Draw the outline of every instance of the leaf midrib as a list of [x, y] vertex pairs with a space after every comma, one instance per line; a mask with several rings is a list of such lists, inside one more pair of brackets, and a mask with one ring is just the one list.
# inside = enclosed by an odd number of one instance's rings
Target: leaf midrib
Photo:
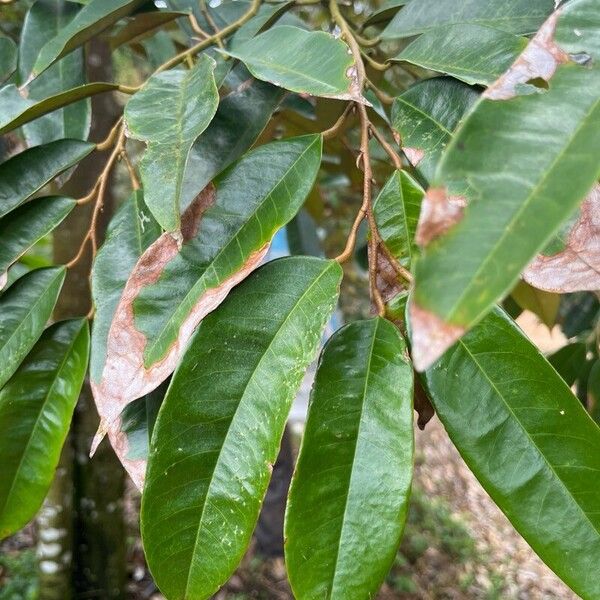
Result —
[[26, 444], [17, 468], [14, 475], [9, 491], [6, 496], [1, 513], [9, 505], [9, 501], [12, 495], [16, 483], [19, 478], [19, 474], [22, 468], [24, 460], [28, 453], [28, 450], [34, 438], [46, 406], [53, 390], [66, 363], [70, 357], [72, 349], [79, 338], [81, 331], [81, 327], [80, 329], [69, 344], [67, 350], [58, 365], [51, 383], [45, 395], [39, 411]]
[[[33, 303], [23, 317], [20, 322], [3, 345], [0, 348], [0, 355], [4, 350], [11, 342], [14, 337], [21, 329], [25, 321], [28, 320], [34, 311], [38, 306], [46, 297], [51, 290], [53, 286], [56, 281], [60, 276], [61, 272], [59, 272], [49, 283], [45, 289], [40, 295], [37, 300]], [[2, 371], [0, 369], [0, 376]]]
[[245, 385], [226, 432], [216, 460], [214, 468], [209, 481], [204, 499], [202, 511], [198, 524], [197, 532], [192, 553], [192, 560], [189, 567], [184, 594], [184, 598], [189, 598], [190, 588], [190, 580], [193, 570], [191, 566], [193, 558], [196, 554], [201, 532], [203, 528], [203, 520], [216, 473], [218, 469], [223, 450], [227, 444], [227, 441], [237, 414], [245, 399], [247, 390], [259, 371], [262, 364], [274, 343], [287, 323], [307, 296], [324, 276], [330, 272], [333, 267], [331, 263], [326, 265], [319, 274], [306, 289], [295, 303], [277, 329], [268, 345], [263, 352], [258, 362], [249, 377]]
[[[600, 106], [600, 97], [592, 105], [590, 109], [581, 120], [562, 150], [554, 158], [542, 176], [528, 194], [516, 212], [504, 228], [492, 252], [489, 252], [471, 277], [469, 283], [465, 285], [461, 294], [455, 302], [454, 307], [445, 318], [447, 322], [452, 322], [465, 297], [471, 294], [472, 287], [482, 273], [486, 270], [487, 266], [495, 257], [498, 250], [504, 243], [508, 235], [514, 235], [512, 229], [521, 216], [532, 204], [549, 177], [553, 174], [554, 167], [568, 152], [581, 131], [587, 124], [590, 117]], [[559, 225], [558, 224], [546, 237], [539, 246], [543, 248]], [[477, 315], [471, 319], [471, 323], [476, 322], [489, 310], [485, 308]], [[495, 100], [488, 100], [495, 103]], [[457, 135], [454, 140], [458, 139]]]
[[460, 347], [462, 346], [482, 375], [487, 381], [497, 395], [502, 401], [507, 410], [527, 438], [535, 448], [537, 452], [563, 489], [572, 500], [575, 505], [595, 532], [600, 538], [600, 528], [595, 525], [577, 501], [566, 484], [560, 477], [553, 466], [548, 460], [545, 455], [521, 422], [504, 396], [468, 347], [463, 340], [459, 340]]
[[344, 510], [342, 516], [342, 524], [339, 535], [334, 562], [334, 569], [332, 583], [327, 593], [326, 600], [332, 600], [336, 579], [338, 572], [338, 566], [341, 543], [344, 534], [350, 494], [354, 472], [355, 461], [361, 429], [363, 425], [363, 419], [368, 387], [371, 375], [371, 367], [373, 356], [373, 352], [380, 323], [379, 320], [375, 320], [373, 329], [368, 361], [366, 367], [362, 397], [358, 430], [357, 431], [352, 459], [352, 466], [348, 483], [344, 505]]

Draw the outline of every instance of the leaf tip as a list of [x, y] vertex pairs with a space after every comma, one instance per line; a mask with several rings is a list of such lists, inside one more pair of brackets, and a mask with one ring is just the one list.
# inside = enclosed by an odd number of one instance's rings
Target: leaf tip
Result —
[[421, 307], [412, 300], [409, 305], [409, 312], [412, 334], [412, 358], [415, 369], [420, 372], [427, 370], [438, 359], [443, 355], [445, 351], [465, 333], [465, 327], [448, 323], [435, 314]]

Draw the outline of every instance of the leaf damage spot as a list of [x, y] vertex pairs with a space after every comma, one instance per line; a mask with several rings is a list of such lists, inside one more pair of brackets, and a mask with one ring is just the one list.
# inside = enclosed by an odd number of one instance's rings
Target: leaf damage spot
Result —
[[529, 43], [525, 49], [507, 71], [483, 93], [482, 97], [493, 100], [506, 100], [525, 93], [526, 84], [531, 81], [541, 80], [549, 82], [559, 65], [571, 61], [569, 55], [558, 46], [554, 40], [557, 22], [561, 13], [560, 9], [552, 13]]
[[462, 219], [467, 202], [466, 198], [462, 196], [449, 196], [445, 188], [439, 187], [433, 187], [428, 189], [423, 199], [419, 220], [415, 237], [416, 242], [422, 247], [429, 245], [432, 241], [440, 237]]
[[106, 360], [100, 381], [91, 385], [101, 423], [92, 444], [91, 456], [104, 436], [108, 434], [117, 455], [137, 484], [142, 482], [145, 465], [126, 458], [128, 445], [121, 435], [121, 412], [129, 403], [153, 390], [173, 372], [198, 324], [209, 313], [219, 306], [232, 288], [248, 276], [262, 261], [268, 250], [270, 243], [250, 254], [241, 268], [216, 287], [206, 291], [190, 310], [179, 329], [177, 340], [168, 350], [165, 357], [147, 369], [144, 364], [144, 353], [147, 342], [146, 336], [135, 328], [133, 304], [143, 288], [156, 282], [161, 276], [167, 264], [177, 256], [183, 242], [197, 235], [203, 213], [215, 202], [215, 189], [210, 183], [196, 198], [182, 216], [181, 229], [176, 236], [168, 232], [162, 234], [141, 256], [131, 274], [119, 302], [108, 334]]
[[407, 147], [403, 147], [402, 149], [404, 153], [410, 162], [412, 166], [416, 167], [425, 157], [425, 153], [422, 149], [416, 148]]
[[0, 291], [4, 288], [8, 280], [8, 273], [6, 270], [5, 272], [0, 274]]
[[546, 291], [564, 293], [588, 290], [593, 291], [600, 290], [600, 184], [596, 184], [581, 206], [579, 212], [579, 216], [569, 233], [564, 250], [552, 256], [538, 255], [523, 273], [523, 279], [532, 286]]
[[411, 352], [414, 366], [417, 371], [421, 372], [427, 369], [444, 354], [444, 352], [467, 331], [464, 327], [448, 323], [435, 314], [421, 307], [411, 299], [409, 307], [412, 335], [412, 345]]

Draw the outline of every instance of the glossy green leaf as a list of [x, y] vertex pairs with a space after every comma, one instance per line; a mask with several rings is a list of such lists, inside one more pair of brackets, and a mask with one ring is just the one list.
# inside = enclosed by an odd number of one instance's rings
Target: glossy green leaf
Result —
[[342, 273], [338, 263], [315, 258], [293, 257], [274, 261], [264, 266], [234, 290], [226, 301], [203, 321], [172, 381], [154, 429], [141, 514], [142, 537], [149, 567], [160, 589], [170, 600], [207, 599], [226, 581], [241, 559], [250, 539], [268, 483], [290, 407], [308, 366], [315, 356], [323, 329], [335, 306]]
[[495, 28], [470, 23], [466, 24], [450, 25], [429, 31], [420, 36], [392, 60], [409, 62], [424, 68], [450, 75], [469, 84], [488, 85], [497, 79], [513, 62], [526, 46], [527, 39]]
[[[37, 0], [29, 10], [25, 18], [21, 32], [19, 50], [19, 81], [24, 82], [32, 71], [34, 63], [43, 45], [55, 36], [77, 13], [78, 7], [64, 0]], [[23, 129], [28, 145], [33, 146], [64, 138], [87, 139], [91, 122], [91, 103], [87, 98], [54, 111], [25, 124]], [[74, 88], [78, 88], [86, 83], [86, 68], [83, 49], [77, 49], [57, 62], [30, 84], [27, 89], [27, 99], [37, 102]]]
[[587, 351], [586, 344], [582, 342], [575, 342], [566, 345], [547, 357], [549, 362], [556, 370], [568, 386], [572, 386], [577, 380], [585, 367]]
[[36, 59], [29, 80], [37, 77], [59, 59], [80, 46], [115, 23], [123, 17], [128, 15], [146, 0], [90, 0], [74, 17], [68, 24], [60, 28], [59, 32], [42, 47]]
[[0, 218], [18, 206], [64, 171], [74, 165], [86, 156], [95, 148], [95, 144], [74, 140], [61, 140], [34, 147], [14, 156], [0, 165]]
[[32, 271], [24, 275], [9, 287], [0, 297], [0, 390], [14, 373], [21, 362], [37, 341], [51, 315], [57, 299], [65, 277], [65, 267], [51, 267]]
[[257, 78], [295, 92], [331, 98], [365, 102], [358, 88], [353, 60], [346, 44], [328, 33], [321, 31], [308, 31], [292, 26], [276, 26], [252, 39], [229, 50], [228, 54], [244, 62], [251, 73]]
[[8, 268], [15, 262], [34, 244], [53, 230], [71, 211], [76, 206], [76, 201], [70, 198], [60, 197], [45, 197], [25, 204], [0, 219], [0, 289], [2, 289], [1, 281]]
[[[296, 214], [313, 185], [320, 165], [322, 141], [320, 135], [309, 135], [266, 144], [250, 152], [216, 178], [188, 208], [182, 219], [181, 245], [177, 244], [171, 233], [165, 233], [143, 254], [130, 276], [112, 323], [107, 342], [107, 356], [99, 382], [91, 382], [102, 423], [96, 443], [106, 431], [111, 433], [120, 429], [119, 416], [127, 404], [155, 388], [173, 371], [198, 323], [224, 300], [231, 289], [259, 265], [267, 252], [273, 235]], [[124, 347], [129, 349], [125, 356], [120, 349]]]
[[58, 322], [46, 330], [13, 377], [0, 392], [0, 421], [5, 432], [11, 432], [3, 437], [0, 443], [0, 539], [20, 530], [38, 511], [52, 482], [87, 368], [89, 341], [87, 321], [83, 319]]
[[248, 82], [248, 74], [245, 68], [236, 68], [230, 73], [229, 80], [236, 84], [235, 88], [221, 100], [215, 116], [206, 130], [191, 147], [185, 170], [182, 195], [182, 207], [186, 208], [198, 194], [218, 173], [231, 164], [250, 148], [267, 124], [284, 95], [283, 90], [264, 82], [254, 79]]
[[370, 14], [365, 23], [364, 27], [388, 22], [398, 11], [401, 7], [407, 4], [409, 0], [385, 0], [381, 5]]
[[0, 83], [9, 78], [14, 72], [17, 66], [17, 46], [13, 40], [7, 36], [0, 34]]
[[413, 263], [418, 251], [414, 239], [424, 192], [416, 180], [404, 171], [395, 171], [386, 183], [375, 200], [373, 206], [373, 211], [380, 235], [391, 253], [406, 267], [410, 267]]
[[329, 340], [321, 356], [310, 401], [308, 417], [297, 464], [289, 494], [285, 525], [285, 549], [287, 570], [295, 598], [302, 600], [325, 598], [332, 600], [356, 600], [374, 597], [394, 561], [407, 514], [413, 467], [413, 371], [408, 359], [405, 343], [396, 327], [384, 319], [376, 318], [352, 323], [340, 330]]
[[589, 417], [579, 401], [541, 354], [503, 312], [496, 308], [448, 351], [424, 376], [427, 389], [438, 416], [466, 462], [489, 494], [539, 556], [582, 598], [590, 600], [600, 597], [600, 583], [593, 566], [600, 561], [600, 473], [600, 430]]
[[401, 137], [404, 151], [411, 163], [428, 179], [432, 178], [441, 153], [449, 142], [455, 129], [466, 112], [477, 99], [478, 95], [474, 89], [456, 80], [442, 77], [430, 79], [416, 84], [395, 99], [392, 109], [392, 124]]
[[[561, 7], [546, 23], [511, 69], [487, 90], [462, 124], [447, 149], [425, 198], [417, 239], [425, 249], [416, 267], [415, 288], [412, 305], [416, 339], [412, 354], [418, 368], [426, 367], [466, 330], [483, 317], [497, 301], [510, 290], [527, 264], [544, 248], [590, 190], [600, 174], [600, 156], [596, 151], [600, 130], [600, 13], [598, 0], [574, 0]], [[548, 79], [548, 89], [527, 82]], [[543, 54], [550, 43], [554, 54]], [[591, 60], [581, 60], [582, 49]], [[548, 60], [556, 71], [549, 70]]]
[[394, 18], [381, 34], [384, 39], [409, 37], [453, 24], [473, 24], [484, 25], [512, 33], [530, 33], [536, 31], [555, 6], [554, 0], [508, 0], [501, 2], [494, 0], [464, 0], [458, 3], [454, 0], [411, 0]]
[[[96, 82], [84, 85], [52, 95], [36, 102], [22, 96], [17, 87], [12, 84], [4, 87], [0, 91], [0, 134], [13, 130], [52, 112], [98, 94], [117, 90], [119, 86], [111, 83]], [[33, 137], [34, 140], [48, 138], [48, 136], [38, 134]], [[75, 130], [80, 131], [86, 127], [76, 126]]]
[[229, 47], [233, 49], [251, 39], [259, 33], [272, 26], [278, 19], [285, 12], [294, 4], [292, 0], [286, 0], [270, 5], [266, 4], [262, 4], [255, 15], [240, 27], [231, 38]]
[[219, 100], [218, 92], [213, 75], [215, 63], [209, 56], [201, 55], [195, 67], [189, 71], [177, 70], [163, 72], [151, 77], [142, 89], [131, 98], [125, 109], [125, 118], [129, 134], [147, 144], [140, 166], [146, 204], [160, 225], [169, 232], [177, 229], [180, 222], [180, 199], [185, 167], [192, 144], [206, 128], [215, 114]]
[[169, 23], [181, 17], [186, 17], [188, 13], [176, 11], [154, 11], [150, 12], [139, 13], [133, 16], [113, 35], [109, 39], [111, 50], [115, 50], [125, 44], [139, 42], [142, 38], [159, 30]]
[[[111, 221], [104, 242], [97, 255], [92, 269], [92, 294], [96, 311], [92, 328], [90, 374], [92, 381], [100, 380], [106, 358], [109, 329], [129, 276], [143, 252], [158, 238], [162, 231], [143, 201], [143, 194], [140, 190], [135, 192], [120, 208]], [[141, 487], [145, 470], [145, 460], [147, 451], [144, 455], [144, 464], [140, 465], [139, 457], [142, 452], [138, 447], [144, 437], [143, 428], [147, 433], [148, 422], [144, 417], [160, 405], [152, 398], [143, 397], [132, 404], [129, 412], [123, 414], [122, 429], [116, 431], [113, 437], [115, 452], [137, 486]], [[117, 438], [121, 438], [122, 442], [117, 444]]]

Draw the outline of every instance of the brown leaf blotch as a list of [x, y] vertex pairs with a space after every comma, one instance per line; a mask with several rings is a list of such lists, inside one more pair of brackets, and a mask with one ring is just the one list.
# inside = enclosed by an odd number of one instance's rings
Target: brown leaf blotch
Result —
[[426, 246], [434, 240], [441, 236], [462, 219], [467, 201], [463, 196], [448, 196], [447, 192], [445, 188], [429, 188], [423, 199], [419, 220], [415, 237], [416, 242], [422, 247]]
[[425, 156], [424, 150], [418, 148], [404, 147], [402, 149], [409, 161], [414, 167], [418, 166]]
[[167, 264], [176, 257], [180, 249], [180, 239], [187, 240], [196, 235], [203, 213], [214, 201], [214, 188], [210, 184], [193, 202], [182, 217], [182, 230], [175, 236], [168, 232], [164, 233], [145, 251], [132, 271], [116, 310], [108, 335], [106, 362], [99, 382], [92, 382], [92, 390], [101, 421], [99, 429], [92, 444], [92, 455], [104, 436], [108, 434], [116, 453], [138, 486], [142, 484], [145, 462], [127, 460], [128, 442], [121, 430], [121, 412], [129, 403], [153, 390], [172, 373], [200, 321], [209, 313], [219, 306], [233, 287], [239, 283], [261, 263], [269, 248], [269, 243], [251, 254], [242, 267], [215, 288], [207, 290], [190, 311], [180, 326], [177, 339], [162, 359], [148, 368], [144, 364], [144, 353], [147, 341], [145, 335], [135, 328], [133, 304], [143, 288], [156, 282], [161, 276]]
[[533, 80], [540, 79], [549, 82], [559, 65], [570, 61], [569, 55], [558, 46], [554, 39], [557, 22], [561, 12], [560, 9], [552, 13], [516, 60], [506, 72], [482, 94], [482, 97], [493, 100], [506, 100], [519, 95], [518, 86], [525, 84]]
[[552, 256], [538, 255], [523, 273], [523, 279], [532, 286], [546, 291], [563, 293], [581, 291], [595, 291], [600, 290], [600, 185], [596, 184], [581, 206], [578, 219], [570, 230], [564, 250]]
[[411, 353], [415, 369], [420, 372], [426, 370], [438, 359], [443, 355], [445, 351], [466, 332], [464, 327], [448, 323], [435, 314], [423, 308], [411, 301], [409, 306], [412, 334], [412, 344]]

